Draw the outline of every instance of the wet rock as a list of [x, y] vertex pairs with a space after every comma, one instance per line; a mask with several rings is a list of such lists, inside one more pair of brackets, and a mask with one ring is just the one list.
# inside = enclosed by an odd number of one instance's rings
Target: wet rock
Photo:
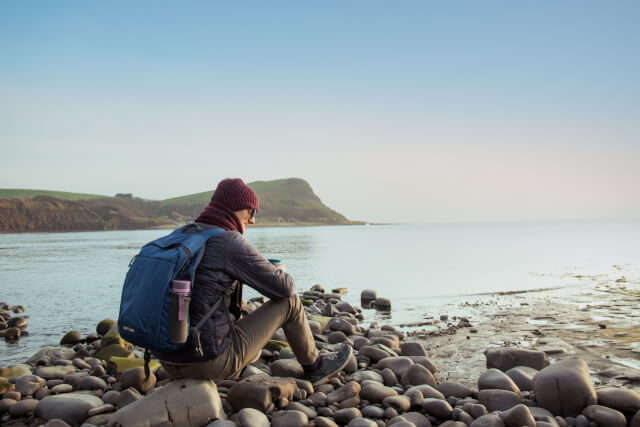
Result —
[[369, 340], [369, 338], [356, 335], [353, 335], [349, 338], [353, 344], [353, 348], [357, 350], [359, 350], [363, 347], [369, 345], [371, 345], [371, 340]]
[[306, 414], [300, 411], [296, 410], [288, 410], [276, 415], [275, 413], [272, 418], [271, 427], [304, 427], [308, 425], [309, 420]]
[[432, 373], [428, 369], [421, 365], [414, 364], [409, 366], [405, 373], [401, 376], [401, 384], [405, 386], [408, 385], [419, 385], [426, 384], [435, 387], [437, 386], [436, 381]]
[[92, 369], [91, 365], [90, 365], [82, 359], [80, 358], [74, 358], [72, 361], [73, 364], [76, 368], [81, 369], [85, 369], [89, 370]]
[[57, 394], [69, 393], [73, 391], [73, 387], [69, 384], [60, 384], [55, 386], [50, 389], [52, 393]]
[[611, 387], [596, 390], [598, 404], [620, 411], [624, 413], [629, 413], [633, 414], [640, 409], [640, 394], [631, 390]]
[[18, 401], [15, 404], [11, 405], [8, 411], [11, 416], [15, 417], [19, 417], [26, 416], [27, 414], [35, 412], [37, 406], [39, 401], [35, 399], [28, 399], [24, 400]]
[[270, 367], [272, 376], [282, 377], [301, 378], [304, 376], [304, 372], [303, 368], [299, 362], [295, 359], [281, 359], [273, 362]]
[[11, 327], [6, 329], [3, 333], [3, 337], [8, 340], [15, 340], [20, 338], [22, 334], [22, 332], [20, 328], [15, 327]]
[[380, 345], [375, 346], [374, 344], [370, 346], [364, 346], [360, 348], [359, 352], [359, 356], [363, 356], [367, 358], [372, 362], [375, 363], [386, 358], [391, 357], [397, 356], [391, 351], [384, 348]]
[[104, 405], [102, 400], [94, 395], [83, 393], [75, 393], [48, 396], [40, 400], [36, 408], [36, 414], [45, 420], [57, 419], [61, 419], [72, 425], [78, 425], [88, 417], [88, 410]]
[[[140, 368], [144, 368], [144, 362], [143, 358], [122, 357], [116, 356], [111, 356], [107, 362], [108, 370], [111, 374], [118, 375], [129, 369], [138, 367]], [[155, 360], [151, 360], [149, 364], [150, 372], [155, 374], [159, 370], [161, 366], [159, 362]], [[103, 365], [94, 366], [94, 370], [100, 370]]]
[[333, 331], [338, 331], [342, 332], [346, 335], [352, 335], [356, 333], [356, 326], [351, 323], [344, 318], [338, 317], [333, 317], [327, 324], [327, 328]]
[[377, 337], [371, 338], [372, 345], [373, 344], [381, 344], [392, 349], [399, 349], [399, 340], [397, 336], [385, 336], [381, 337]]
[[205, 380], [182, 379], [173, 381], [151, 393], [143, 398], [127, 405], [113, 414], [109, 422], [109, 426], [130, 425], [157, 425], [165, 422], [169, 425], [184, 426], [198, 426], [208, 424], [211, 420], [227, 418], [222, 409], [222, 403], [215, 384], [211, 381]]
[[415, 391], [419, 392], [423, 398], [433, 398], [443, 400], [445, 399], [445, 396], [439, 391], [435, 388], [426, 384], [422, 384], [424, 385], [419, 385], [411, 387], [404, 392], [405, 396]]
[[378, 294], [377, 291], [370, 289], [364, 289], [361, 293], [360, 297], [361, 299], [361, 306], [364, 307], [369, 307], [369, 303], [376, 300], [378, 298]]
[[136, 367], [124, 371], [119, 378], [123, 388], [128, 388], [132, 387], [139, 391], [140, 393], [145, 394], [150, 390], [154, 388], [156, 383], [156, 376], [151, 371], [148, 379], [147, 380], [143, 367]]
[[524, 366], [517, 366], [506, 371], [505, 374], [511, 378], [521, 391], [533, 391], [533, 378], [539, 371], [533, 368]]
[[73, 366], [69, 366], [59, 365], [57, 366], [49, 366], [41, 367], [36, 370], [36, 375], [46, 380], [53, 379], [62, 379], [67, 375], [76, 371], [76, 368]]
[[332, 419], [322, 416], [321, 417], [317, 417], [314, 421], [316, 427], [338, 427], [338, 424], [333, 421]]
[[507, 427], [536, 427], [536, 421], [527, 406], [521, 404], [517, 405], [510, 409], [501, 413], [500, 417], [506, 426]]
[[17, 401], [22, 399], [20, 398], [22, 397], [20, 393], [15, 391], [9, 391], [5, 393], [4, 393], [2, 397], [4, 399], [12, 399]]
[[355, 381], [351, 381], [328, 394], [326, 398], [326, 404], [329, 405], [339, 402], [341, 402], [354, 397], [358, 397], [361, 390], [361, 387], [359, 383]]
[[475, 420], [471, 423], [469, 427], [505, 427], [504, 423], [499, 416], [492, 414], [488, 414], [480, 417]]
[[66, 333], [63, 337], [60, 342], [61, 345], [75, 345], [75, 344], [83, 342], [84, 340], [83, 336], [77, 331], [73, 330]]
[[23, 329], [27, 327], [28, 325], [26, 319], [23, 317], [12, 317], [6, 322], [9, 329], [12, 328], [18, 328]]
[[22, 305], [19, 305], [11, 307], [11, 311], [16, 314], [21, 313], [23, 313], [25, 310], [23, 306]]
[[486, 359], [486, 365], [487, 369], [495, 368], [504, 372], [516, 366], [526, 366], [541, 370], [549, 365], [549, 360], [547, 355], [542, 351], [537, 351], [513, 348], [490, 348], [484, 351]]
[[388, 408], [386, 407], [391, 407], [395, 409], [399, 413], [405, 412], [410, 410], [411, 406], [411, 402], [409, 398], [403, 395], [401, 396], [389, 396], [384, 398], [382, 402], [383, 407]]
[[11, 365], [7, 367], [0, 368], [0, 376], [10, 379], [10, 378], [19, 377], [32, 374], [31, 367], [26, 364], [14, 364], [16, 365]]
[[341, 343], [346, 341], [349, 339], [348, 338], [343, 332], [339, 331], [332, 331], [328, 336], [328, 342], [331, 344]]
[[599, 426], [616, 427], [626, 427], [626, 418], [621, 412], [601, 405], [589, 405], [584, 410], [582, 414], [590, 420], [595, 421]]
[[2, 414], [8, 411], [12, 405], [14, 405], [17, 401], [18, 400], [8, 398], [4, 398], [0, 400], [0, 414]]
[[478, 395], [479, 402], [485, 406], [489, 412], [498, 411], [505, 411], [517, 405], [522, 403], [522, 397], [516, 393], [506, 390], [492, 389], [490, 390], [481, 390]]
[[120, 392], [116, 390], [108, 390], [102, 397], [102, 399], [105, 403], [115, 405], [113, 406], [118, 406], [119, 396], [120, 396]]
[[242, 380], [232, 386], [227, 395], [227, 400], [233, 407], [235, 411], [245, 408], [253, 408], [264, 412], [270, 405], [274, 405], [283, 397], [291, 401], [297, 388], [296, 380], [285, 378], [280, 378], [270, 377], [266, 375], [255, 375]]
[[335, 305], [335, 307], [341, 312], [345, 312], [353, 314], [357, 314], [356, 310], [350, 303], [346, 302], [340, 302]]
[[25, 375], [18, 378], [15, 384], [15, 391], [19, 392], [23, 396], [29, 396], [34, 394], [34, 393], [45, 385], [45, 380], [35, 375]]
[[383, 383], [383, 378], [381, 374], [377, 372], [368, 370], [362, 370], [354, 373], [349, 377], [351, 380], [356, 381], [360, 383], [367, 380], [374, 381], [381, 383]]
[[640, 410], [636, 412], [636, 413], [633, 417], [630, 422], [629, 427], [640, 427]]
[[15, 390], [15, 385], [8, 380], [4, 377], [0, 377], [0, 395], [2, 395], [8, 392]]
[[397, 377], [402, 378], [403, 374], [408, 370], [410, 366], [414, 365], [413, 361], [409, 357], [403, 356], [396, 356], [394, 357], [388, 357], [381, 360], [375, 365], [375, 368], [381, 370], [388, 368], [392, 370]]
[[390, 419], [387, 425], [393, 425], [397, 424], [401, 422], [409, 422], [413, 424], [418, 427], [431, 427], [432, 424], [427, 417], [422, 414], [418, 412], [408, 412], [398, 416]]
[[126, 358], [132, 358], [132, 354], [130, 351], [118, 344], [112, 344], [101, 348], [96, 354], [95, 356], [100, 359], [105, 361], [109, 361], [114, 356]]
[[513, 380], [503, 372], [497, 369], [491, 368], [482, 373], [478, 379], [478, 390], [491, 389], [499, 389], [511, 391], [522, 397], [522, 394], [520, 390]]
[[446, 420], [451, 418], [452, 413], [453, 409], [447, 401], [433, 398], [425, 398], [421, 404], [423, 410], [428, 414], [437, 418], [441, 420]]
[[437, 371], [437, 367], [434, 362], [429, 359], [428, 357], [422, 356], [409, 356], [414, 363], [414, 364], [418, 364], [423, 366], [428, 369], [431, 373], [435, 373]]
[[139, 400], [143, 397], [135, 388], [128, 388], [119, 393], [117, 401], [117, 407], [122, 408], [130, 404]]
[[310, 420], [318, 416], [317, 412], [312, 408], [306, 406], [298, 402], [293, 402], [289, 404], [285, 407], [286, 412], [287, 411], [298, 411], [304, 413]]
[[356, 418], [352, 420], [348, 423], [347, 427], [378, 427], [378, 425], [375, 421], [364, 418]]
[[45, 365], [51, 365], [55, 361], [62, 359], [63, 360], [71, 360], [74, 358], [75, 352], [74, 350], [66, 347], [46, 347], [41, 349], [33, 356], [26, 361], [26, 364], [40, 366]]
[[[45, 427], [71, 427], [69, 424], [62, 420], [58, 419], [51, 419], [53, 420], [49, 420], [44, 426]], [[83, 426], [85, 425], [84, 423]]]
[[334, 412], [333, 417], [338, 423], [343, 424], [348, 424], [352, 420], [356, 418], [362, 418], [362, 415], [359, 409], [355, 408], [346, 408], [344, 409], [340, 409]]
[[255, 409], [251, 408], [244, 408], [237, 413], [234, 417], [234, 421], [236, 421], [239, 426], [246, 427], [269, 427], [270, 425], [269, 421], [265, 414]]
[[99, 407], [94, 408], [89, 410], [88, 415], [89, 417], [105, 413], [109, 413], [114, 411], [115, 410], [115, 406], [111, 404], [106, 404]]
[[368, 405], [361, 409], [362, 416], [364, 417], [371, 418], [375, 418], [379, 419], [383, 418], [384, 413], [383, 409], [377, 406]]
[[82, 378], [79, 384], [78, 390], [104, 390], [108, 387], [106, 381], [101, 378], [87, 375], [87, 376]]
[[230, 420], [217, 420], [207, 424], [207, 426], [205, 427], [236, 427], [239, 425], [238, 424]]
[[469, 388], [459, 383], [449, 381], [445, 381], [437, 385], [438, 391], [442, 393], [446, 399], [451, 396], [462, 398], [473, 396], [473, 391]]
[[559, 415], [564, 417], [571, 416], [575, 417], [581, 413], [585, 407], [597, 403], [597, 397], [590, 376], [587, 364], [582, 359], [568, 359], [556, 363], [540, 371], [533, 379], [534, 390], [537, 398], [538, 406], [547, 409], [555, 415]]
[[398, 378], [397, 378], [395, 374], [391, 369], [387, 368], [386, 368], [381, 371], [381, 373], [383, 380], [384, 385], [389, 386], [394, 386], [399, 384]]
[[375, 382], [371, 382], [363, 386], [360, 392], [360, 398], [368, 401], [374, 403], [380, 403], [386, 397], [399, 395], [395, 390], [391, 388]]
[[391, 303], [390, 299], [386, 298], [378, 298], [372, 302], [374, 306], [376, 310], [382, 310], [386, 311], [391, 310]]
[[96, 327], [96, 331], [99, 335], [103, 336], [107, 334], [110, 330], [114, 329], [117, 325], [117, 321], [110, 319], [105, 319], [98, 323]]
[[408, 342], [400, 344], [401, 354], [403, 356], [423, 356], [428, 358], [429, 356], [427, 352], [422, 344], [417, 342]]

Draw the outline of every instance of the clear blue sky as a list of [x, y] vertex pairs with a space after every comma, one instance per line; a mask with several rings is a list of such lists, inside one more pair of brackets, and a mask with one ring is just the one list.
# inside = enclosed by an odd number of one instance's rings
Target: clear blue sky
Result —
[[640, 219], [640, 2], [634, 1], [402, 1], [245, 2], [85, 1], [3, 1], [0, 7], [0, 187], [49, 189], [112, 195], [120, 191], [155, 200], [213, 189], [221, 177], [242, 177], [246, 182], [298, 176], [307, 180], [326, 204], [352, 218], [376, 221], [446, 221], [566, 219]]

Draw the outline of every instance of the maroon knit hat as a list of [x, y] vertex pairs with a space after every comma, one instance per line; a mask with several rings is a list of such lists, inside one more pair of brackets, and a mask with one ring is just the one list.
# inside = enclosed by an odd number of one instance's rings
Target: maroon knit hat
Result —
[[259, 202], [257, 194], [239, 178], [226, 178], [219, 183], [211, 198], [211, 202], [217, 202], [223, 205], [232, 211], [237, 211], [249, 208], [259, 210]]

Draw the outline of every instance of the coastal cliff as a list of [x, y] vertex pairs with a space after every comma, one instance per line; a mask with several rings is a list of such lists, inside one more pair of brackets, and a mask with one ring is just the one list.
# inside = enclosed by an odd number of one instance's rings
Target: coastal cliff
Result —
[[[141, 199], [130, 194], [118, 194], [114, 197], [96, 196], [40, 190], [0, 190], [0, 232], [6, 233], [29, 232], [47, 232], [125, 230], [155, 228], [170, 228], [193, 220], [208, 203], [213, 190], [159, 201]], [[297, 178], [269, 181], [259, 181], [248, 184], [255, 190], [260, 199], [260, 210], [257, 220], [257, 225], [323, 225], [354, 224], [343, 215], [325, 206], [305, 180]]]

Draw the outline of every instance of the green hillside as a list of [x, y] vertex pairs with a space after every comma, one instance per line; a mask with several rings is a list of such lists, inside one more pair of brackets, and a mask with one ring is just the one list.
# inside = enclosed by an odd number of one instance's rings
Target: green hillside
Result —
[[54, 197], [64, 200], [80, 200], [108, 197], [103, 195], [89, 194], [46, 190], [24, 189], [0, 189], [0, 199], [23, 198], [27, 197], [31, 198], [36, 196], [43, 195]]
[[[161, 227], [167, 228], [193, 221], [208, 203], [214, 190], [158, 201], [146, 200], [127, 194], [118, 194], [114, 197], [42, 190], [6, 190], [0, 190], [0, 232], [77, 231], [102, 230], [139, 229]], [[260, 200], [260, 208], [257, 218], [258, 225], [312, 225], [355, 224], [339, 213], [324, 205], [305, 180], [298, 178], [291, 178], [271, 181], [257, 181], [248, 184], [256, 191]]]

